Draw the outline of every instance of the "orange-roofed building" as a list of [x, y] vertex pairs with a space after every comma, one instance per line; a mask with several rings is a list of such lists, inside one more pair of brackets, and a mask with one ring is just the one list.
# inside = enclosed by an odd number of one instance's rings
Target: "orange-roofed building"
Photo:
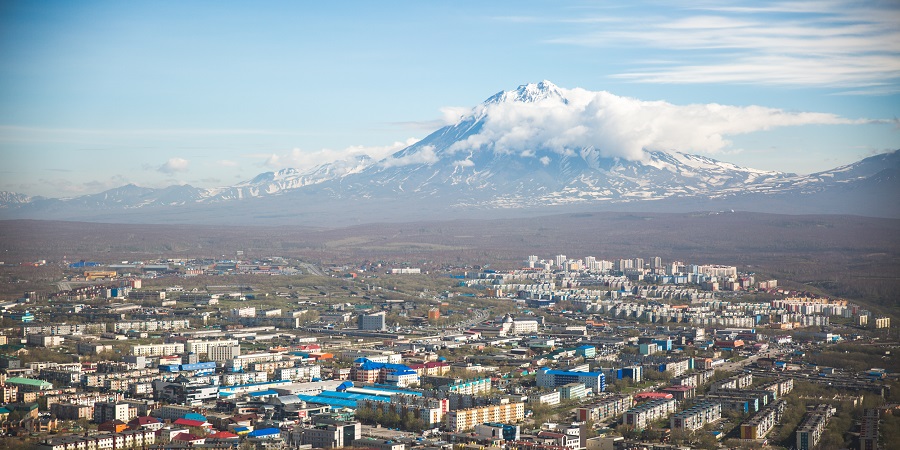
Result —
[[735, 349], [743, 347], [745, 344], [743, 340], [738, 339], [733, 341], [716, 341], [715, 345], [717, 348], [730, 349]]
[[98, 431], [104, 431], [114, 433], [119, 433], [127, 429], [127, 424], [120, 420], [117, 419], [104, 422], [98, 425]]
[[633, 396], [635, 402], [639, 402], [652, 400], [665, 399], [671, 399], [675, 397], [671, 393], [657, 392], [644, 392], [642, 393], [638, 393]]

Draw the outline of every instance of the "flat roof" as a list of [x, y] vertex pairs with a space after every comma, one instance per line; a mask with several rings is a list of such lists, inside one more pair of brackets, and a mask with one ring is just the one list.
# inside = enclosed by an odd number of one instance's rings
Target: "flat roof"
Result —
[[27, 378], [17, 377], [6, 378], [6, 383], [19, 384], [32, 386], [39, 387], [43, 388], [44, 387], [52, 388], [52, 384], [48, 382], [41, 380]]

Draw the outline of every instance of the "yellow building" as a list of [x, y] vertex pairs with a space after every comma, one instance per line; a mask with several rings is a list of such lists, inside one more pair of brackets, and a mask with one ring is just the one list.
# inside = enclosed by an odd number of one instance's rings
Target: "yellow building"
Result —
[[456, 432], [472, 429], [477, 425], [488, 422], [499, 423], [513, 423], [518, 422], [524, 419], [524, 403], [507, 403], [509, 404], [494, 405], [450, 411], [446, 414], [446, 425], [449, 430]]
[[114, 278], [118, 275], [116, 271], [85, 271], [84, 274], [85, 279], [90, 280], [88, 281], [106, 278]]

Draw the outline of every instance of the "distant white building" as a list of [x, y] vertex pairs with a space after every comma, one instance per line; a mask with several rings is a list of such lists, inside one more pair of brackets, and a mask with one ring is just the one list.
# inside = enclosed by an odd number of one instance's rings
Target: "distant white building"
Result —
[[166, 343], [164, 344], [156, 344], [136, 345], [132, 346], [132, 354], [135, 356], [148, 356], [152, 357], [157, 356], [167, 356], [185, 353], [185, 345], [182, 343]]
[[232, 316], [241, 317], [256, 317], [256, 307], [242, 307], [240, 308], [234, 308], [231, 312]]
[[358, 328], [361, 330], [366, 330], [381, 331], [386, 330], [386, 313], [382, 311], [371, 314], [360, 314], [358, 317]]
[[207, 347], [207, 360], [218, 362], [225, 362], [233, 359], [241, 354], [240, 347], [238, 344], [221, 344], [217, 345], [211, 345]]

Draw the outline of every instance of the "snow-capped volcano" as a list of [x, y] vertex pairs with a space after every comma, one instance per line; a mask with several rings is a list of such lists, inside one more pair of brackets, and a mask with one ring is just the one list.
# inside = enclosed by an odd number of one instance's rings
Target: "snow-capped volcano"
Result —
[[364, 155], [327, 163], [307, 170], [289, 169], [264, 173], [235, 185], [209, 189], [180, 186], [154, 190], [131, 185], [96, 194], [64, 200], [26, 197], [18, 194], [0, 193], [0, 210], [5, 218], [20, 217], [89, 220], [155, 221], [161, 212], [176, 208], [179, 215], [166, 215], [166, 221], [219, 222], [224, 215], [234, 222], [243, 217], [267, 218], [278, 223], [293, 223], [299, 217], [333, 218], [352, 210], [355, 221], [429, 218], [431, 214], [553, 209], [626, 208], [646, 211], [688, 209], [739, 209], [779, 212], [850, 213], [900, 218], [900, 206], [876, 201], [882, 193], [897, 192], [900, 152], [876, 156], [848, 166], [807, 176], [746, 168], [694, 153], [714, 153], [727, 145], [727, 136], [784, 124], [837, 120], [827, 115], [810, 117], [763, 108], [742, 108], [719, 105], [674, 105], [664, 102], [648, 102], [601, 92], [559, 88], [546, 80], [497, 93], [462, 116], [457, 122], [439, 129], [414, 144], [378, 161]]

